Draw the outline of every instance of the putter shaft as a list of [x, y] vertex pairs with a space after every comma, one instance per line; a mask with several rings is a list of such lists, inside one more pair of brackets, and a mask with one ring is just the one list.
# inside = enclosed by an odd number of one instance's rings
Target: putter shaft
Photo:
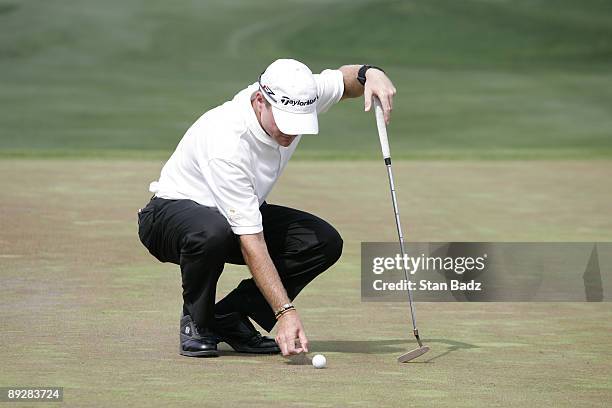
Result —
[[[391, 164], [391, 157], [383, 110], [379, 99], [375, 96], [373, 99], [377, 126], [380, 142], [384, 160], [387, 170], [396, 224], [402, 258], [406, 257], [405, 244], [401, 224]], [[415, 309], [412, 292], [408, 285], [408, 295], [413, 332], [419, 346], [420, 347], [403, 355], [398, 358], [398, 362], [407, 362], [429, 351], [429, 347], [424, 346], [420, 338], [417, 326]], [[408, 284], [409, 278], [405, 265], [403, 265], [404, 276]]]

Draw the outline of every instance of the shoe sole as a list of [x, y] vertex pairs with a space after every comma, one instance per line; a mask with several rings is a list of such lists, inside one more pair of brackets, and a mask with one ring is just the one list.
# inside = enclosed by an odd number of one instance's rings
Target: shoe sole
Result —
[[182, 350], [181, 346], [180, 348], [179, 346], [179, 354], [184, 356], [191, 357], [216, 357], [220, 356], [218, 350], [213, 350], [199, 351], [195, 352]]

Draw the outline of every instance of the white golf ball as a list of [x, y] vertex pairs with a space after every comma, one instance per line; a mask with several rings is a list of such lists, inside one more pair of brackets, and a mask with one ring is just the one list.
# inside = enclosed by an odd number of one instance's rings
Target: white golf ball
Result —
[[312, 359], [312, 364], [315, 368], [319, 369], [327, 367], [326, 366], [326, 357], [320, 354], [316, 354]]

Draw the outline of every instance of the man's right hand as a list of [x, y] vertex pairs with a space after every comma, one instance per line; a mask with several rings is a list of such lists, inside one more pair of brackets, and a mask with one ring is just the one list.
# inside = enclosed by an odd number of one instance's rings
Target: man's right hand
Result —
[[[277, 333], [275, 339], [281, 350], [283, 356], [295, 355], [304, 352], [308, 352], [308, 341], [298, 314], [296, 310], [291, 310], [284, 313], [278, 320]], [[296, 340], [300, 342], [296, 345]]]

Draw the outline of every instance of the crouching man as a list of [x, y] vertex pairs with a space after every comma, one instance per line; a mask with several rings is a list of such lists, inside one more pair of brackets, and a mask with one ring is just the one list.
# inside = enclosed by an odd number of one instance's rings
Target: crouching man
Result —
[[[180, 322], [180, 354], [187, 356], [218, 356], [217, 342], [227, 342], [236, 352], [290, 355], [308, 351], [308, 340], [298, 313], [292, 302], [304, 287], [338, 260], [342, 251], [343, 241], [335, 228], [317, 216], [296, 209], [266, 203], [266, 199], [300, 141], [301, 135], [319, 133], [317, 115], [343, 99], [365, 95], [365, 108], [369, 111], [372, 95], [379, 96], [388, 122], [395, 88], [382, 69], [366, 65], [351, 65], [313, 75], [307, 66], [295, 60], [281, 59], [272, 63], [253, 84], [241, 91], [231, 100], [205, 113], [188, 130], [163, 168], [158, 181], [151, 183], [150, 189], [154, 196], [138, 215], [140, 241], [160, 262], [171, 262], [181, 266], [183, 306]], [[223, 299], [215, 303], [216, 285], [226, 263], [247, 265], [253, 277], [243, 281]], [[254, 328], [250, 318], [268, 331], [278, 325], [275, 339], [263, 336]]]

